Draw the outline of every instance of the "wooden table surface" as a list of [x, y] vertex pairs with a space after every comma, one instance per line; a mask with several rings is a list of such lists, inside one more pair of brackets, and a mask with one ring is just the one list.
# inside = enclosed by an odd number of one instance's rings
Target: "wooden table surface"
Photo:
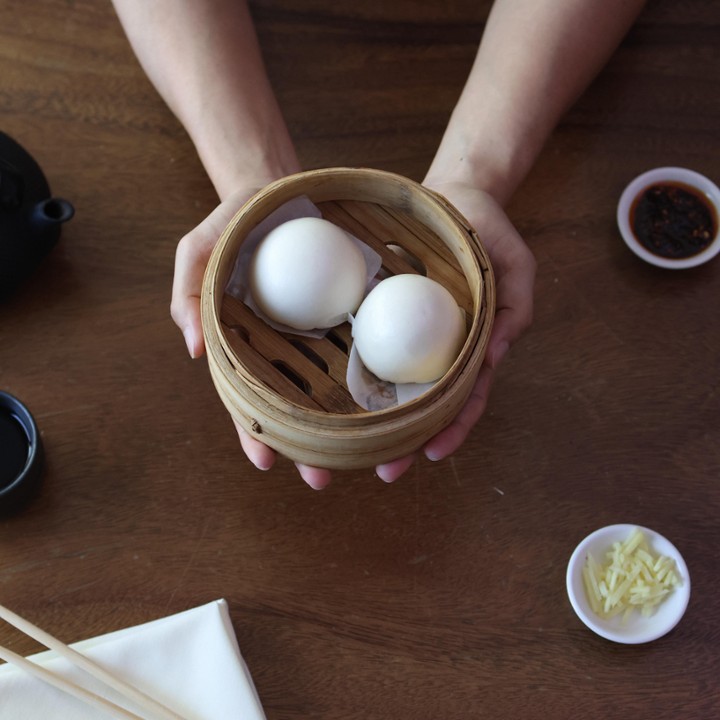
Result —
[[[369, 471], [339, 472], [330, 488], [316, 493], [303, 484], [287, 460], [266, 474], [249, 466], [203, 360], [191, 361], [168, 312], [176, 241], [212, 210], [217, 200], [185, 133], [152, 88], [133, 55], [109, 2], [1, 0], [0, 5], [0, 128], [25, 146], [42, 165], [54, 193], [73, 201], [77, 216], [64, 227], [60, 243], [27, 283], [0, 307], [0, 387], [25, 401], [39, 424], [48, 459], [42, 492], [22, 513], [0, 520], [0, 602], [69, 642], [174, 613], [223, 597], [229, 602], [235, 632], [269, 720], [403, 718], [710, 718], [720, 716], [720, 595], [717, 590], [720, 504], [720, 326], [720, 259], [692, 271], [663, 271], [643, 263], [626, 249], [615, 226], [615, 208], [622, 189], [635, 175], [654, 166], [683, 165], [720, 180], [720, 5], [702, 0], [656, 0], [649, 5], [602, 74], [560, 124], [508, 211], [538, 258], [535, 323], [502, 365], [487, 412], [461, 450], [444, 462], [419, 461], [397, 484], [385, 485]], [[273, 81], [304, 166], [367, 165], [422, 179], [472, 60], [490, 3], [366, 2], [341, 5], [323, 0], [258, 0], [252, 5]], [[622, 646], [593, 635], [574, 615], [565, 593], [565, 568], [574, 546], [591, 530], [617, 522], [638, 523], [660, 531], [681, 549], [692, 575], [692, 596], [685, 618], [668, 636], [648, 645]], [[0, 643], [27, 654], [37, 646], [0, 625]]]

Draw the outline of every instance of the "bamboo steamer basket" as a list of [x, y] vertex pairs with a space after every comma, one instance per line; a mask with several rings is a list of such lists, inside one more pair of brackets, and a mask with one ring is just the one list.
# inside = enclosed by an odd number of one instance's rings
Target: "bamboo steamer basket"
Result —
[[[332, 168], [298, 173], [272, 183], [255, 195], [239, 210], [220, 237], [205, 272], [201, 300], [202, 323], [211, 378], [225, 407], [244, 430], [291, 460], [318, 467], [346, 469], [371, 467], [412, 453], [451, 422], [469, 396], [485, 354], [495, 310], [495, 283], [489, 258], [474, 229], [443, 197], [400, 175], [371, 169]], [[225, 292], [239, 249], [250, 231], [277, 207], [298, 196], [307, 196], [320, 210], [323, 216], [356, 236], [381, 255], [384, 275], [419, 271], [446, 286], [466, 313], [468, 337], [457, 359], [445, 375], [419, 398], [389, 409], [368, 412], [355, 403], [346, 386], [345, 375], [352, 339], [349, 323], [333, 328], [321, 339], [281, 333], [268, 326], [240, 300]]]

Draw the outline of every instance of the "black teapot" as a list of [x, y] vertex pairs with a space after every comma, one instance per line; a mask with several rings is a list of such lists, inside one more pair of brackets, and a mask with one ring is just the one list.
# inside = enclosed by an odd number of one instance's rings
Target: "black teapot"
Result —
[[23, 281], [59, 240], [61, 224], [73, 218], [74, 206], [65, 199], [52, 197], [47, 181], [40, 167], [25, 149], [6, 134], [0, 132], [0, 297], [6, 296]]

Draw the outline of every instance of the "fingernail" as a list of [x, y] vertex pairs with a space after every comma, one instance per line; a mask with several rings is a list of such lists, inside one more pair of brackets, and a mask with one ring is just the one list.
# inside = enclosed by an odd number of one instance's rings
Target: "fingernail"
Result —
[[391, 478], [389, 479], [385, 477], [384, 476], [384, 471], [381, 467], [378, 472], [378, 469], [374, 472], [374, 476], [378, 478], [383, 482], [387, 484], [394, 482], [395, 478]]
[[326, 488], [329, 483], [329, 480], [309, 480], [305, 479], [306, 484], [312, 489], [316, 491], [321, 491]]
[[444, 457], [440, 454], [431, 450], [427, 450], [425, 453], [425, 457], [429, 460], [433, 462], [441, 461]]
[[183, 334], [188, 352], [191, 358], [195, 359], [195, 349], [194, 334], [191, 328], [188, 327], [183, 330]]

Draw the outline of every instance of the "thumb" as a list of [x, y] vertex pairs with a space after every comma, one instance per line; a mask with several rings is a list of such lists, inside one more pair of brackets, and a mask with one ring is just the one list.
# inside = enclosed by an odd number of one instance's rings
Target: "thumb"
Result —
[[183, 334], [191, 358], [197, 358], [203, 355], [205, 351], [201, 320], [200, 299], [204, 272], [213, 246], [200, 240], [195, 231], [182, 238], [177, 247], [171, 305], [171, 316]]

